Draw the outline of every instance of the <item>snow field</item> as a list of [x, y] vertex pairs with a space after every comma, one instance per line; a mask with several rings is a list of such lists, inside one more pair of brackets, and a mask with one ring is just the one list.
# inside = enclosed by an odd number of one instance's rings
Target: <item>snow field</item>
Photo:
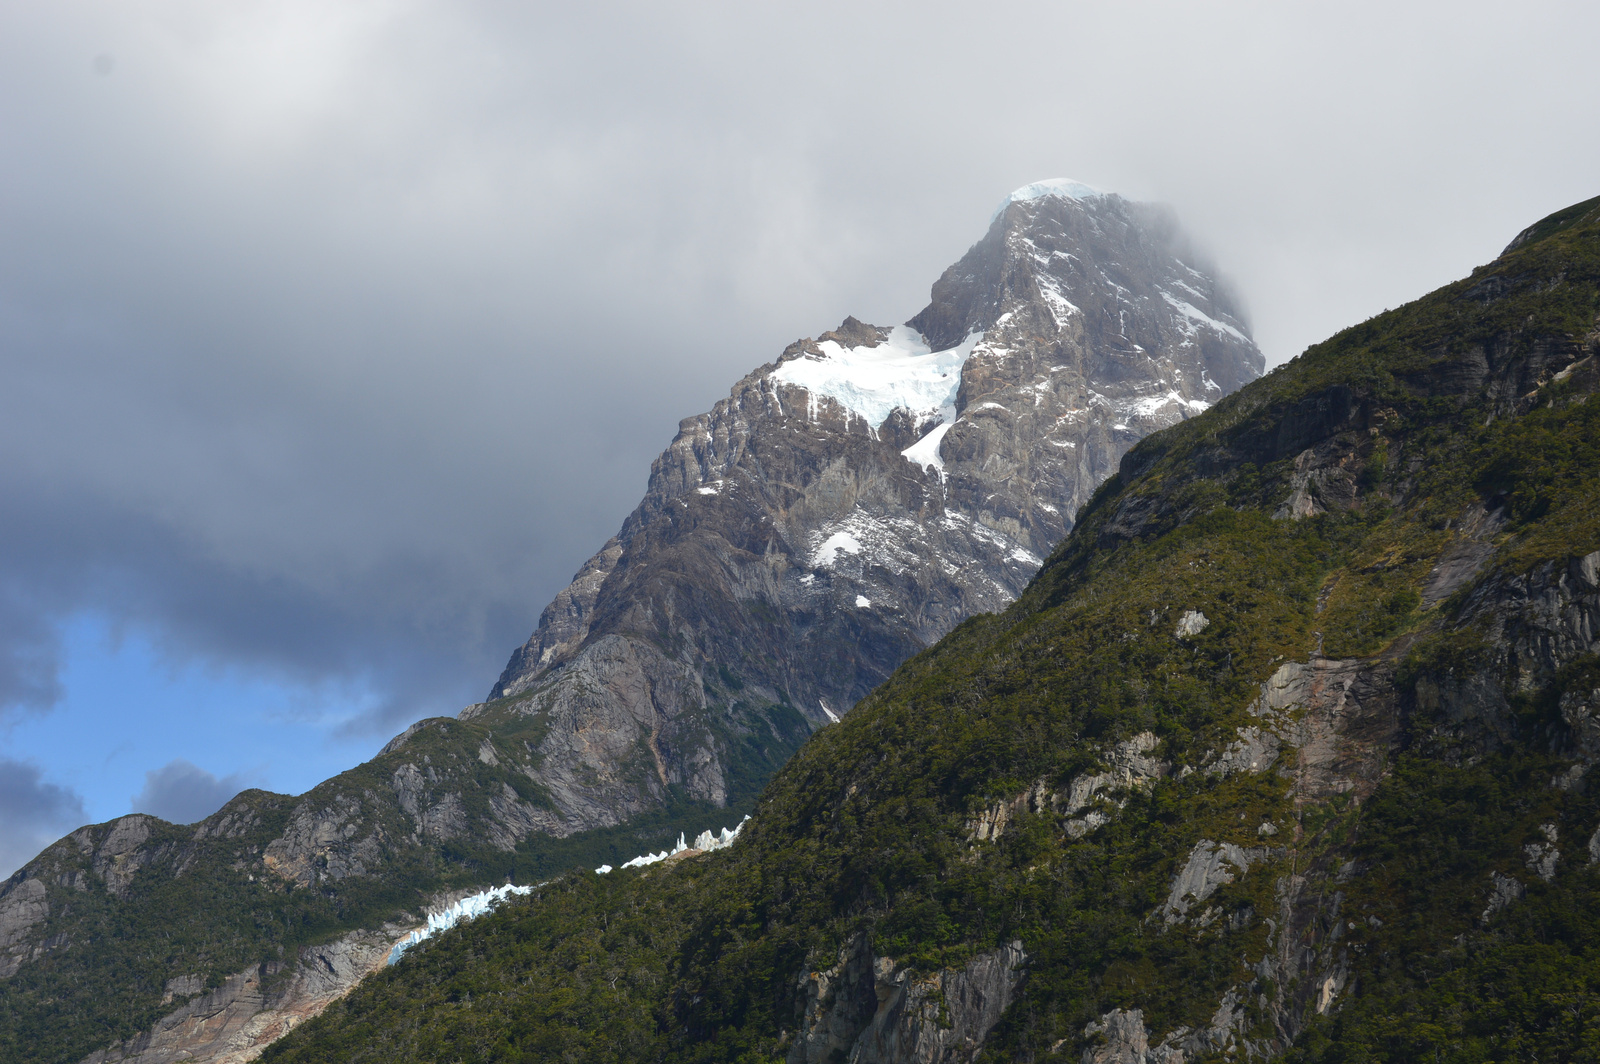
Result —
[[826, 396], [876, 430], [897, 408], [907, 409], [915, 418], [940, 414], [947, 421], [954, 420], [954, 405], [962, 367], [983, 334], [971, 333], [958, 347], [933, 353], [918, 332], [904, 325], [894, 327], [886, 341], [874, 347], [845, 348], [832, 340], [818, 344], [822, 356], [808, 355], [784, 363], [772, 373], [773, 380], [803, 388], [811, 395], [810, 417], [816, 418], [816, 398]]

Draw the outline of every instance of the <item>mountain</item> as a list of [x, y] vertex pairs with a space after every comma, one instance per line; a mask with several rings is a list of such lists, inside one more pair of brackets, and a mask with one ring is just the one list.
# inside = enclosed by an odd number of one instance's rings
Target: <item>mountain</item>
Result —
[[462, 718], [532, 715], [548, 729], [534, 750], [556, 811], [550, 830], [561, 833], [614, 824], [662, 802], [674, 790], [721, 805], [749, 778], [747, 744], [785, 733], [795, 712], [811, 727], [836, 720], [906, 659], [970, 616], [1009, 605], [1071, 526], [1071, 518], [1135, 440], [1199, 412], [1260, 373], [1264, 364], [1229, 296], [1198, 265], [1168, 212], [1061, 180], [1018, 189], [997, 212], [985, 237], [933, 285], [932, 303], [905, 326], [883, 329], [848, 318], [839, 329], [789, 346], [778, 360], [748, 375], [709, 413], [687, 420], [653, 468], [645, 498], [620, 529], [543, 612], [537, 630], [509, 663], [487, 702]]
[[903, 665], [837, 726], [821, 729], [771, 781], [737, 844], [726, 850], [637, 870], [569, 873], [422, 947], [266, 1051], [266, 1061], [786, 1061], [793, 1064], [999, 1060], [1150, 1064], [1281, 1057], [1295, 1062], [1590, 1060], [1600, 1037], [1600, 583], [1600, 197], [1540, 220], [1471, 277], [1353, 327], [1129, 452], [1021, 597], [1002, 613], [971, 618]]
[[743, 380], [710, 413], [689, 420], [653, 467], [646, 497], [617, 534], [552, 603], [485, 703], [411, 726], [375, 758], [296, 797], [246, 791], [199, 825], [177, 826], [140, 814], [74, 831], [0, 886], [0, 1058], [20, 1061], [245, 1060], [382, 963], [386, 946], [465, 891], [513, 878], [522, 883], [656, 849], [678, 833], [730, 825], [817, 726], [840, 717], [904, 661], [969, 617], [1012, 603], [1095, 488], [1139, 436], [1198, 413], [1262, 370], [1235, 304], [1187, 245], [1168, 212], [1065, 181], [1019, 189], [996, 213], [984, 238], [934, 285], [932, 303], [906, 326], [882, 328], [855, 321], [796, 345]]

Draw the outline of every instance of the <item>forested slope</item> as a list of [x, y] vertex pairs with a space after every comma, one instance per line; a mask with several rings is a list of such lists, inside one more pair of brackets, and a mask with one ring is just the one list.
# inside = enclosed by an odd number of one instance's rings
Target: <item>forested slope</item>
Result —
[[1197, 417], [1144, 441], [1094, 497], [1026, 594], [1004, 614], [974, 618], [901, 668], [844, 722], [817, 733], [768, 787], [741, 842], [730, 851], [637, 872], [569, 875], [410, 956], [268, 1051], [269, 1061], [856, 1060], [1052, 1059], [1173, 1062], [1285, 1054], [1300, 1060], [1589, 1060], [1600, 1051], [1600, 789], [1586, 778], [1600, 748], [1600, 378], [1600, 199], [1543, 220], [1470, 277], [1341, 333]]

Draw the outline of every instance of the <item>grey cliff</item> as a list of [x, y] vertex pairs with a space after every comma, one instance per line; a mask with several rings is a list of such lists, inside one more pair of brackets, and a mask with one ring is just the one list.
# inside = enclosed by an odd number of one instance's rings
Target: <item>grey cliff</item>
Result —
[[653, 466], [646, 498], [551, 604], [474, 717], [505, 711], [536, 716], [546, 727], [538, 773], [568, 831], [611, 824], [659, 801], [672, 789], [717, 803], [729, 801], [739, 738], [776, 730], [781, 715], [797, 714], [809, 729], [838, 718], [910, 656], [973, 614], [1001, 609], [1016, 597], [1071, 526], [1074, 514], [1138, 439], [1199, 411], [1262, 372], [1263, 363], [1230, 296], [1186, 246], [1169, 213], [1112, 194], [1015, 196], [996, 215], [986, 236], [934, 284], [932, 302], [902, 330], [929, 350], [966, 352], [943, 411], [896, 409], [876, 423], [848, 401], [796, 383], [817, 363], [885, 348], [894, 331], [848, 319], [836, 330], [796, 344], [737, 384], [710, 412], [688, 420]]

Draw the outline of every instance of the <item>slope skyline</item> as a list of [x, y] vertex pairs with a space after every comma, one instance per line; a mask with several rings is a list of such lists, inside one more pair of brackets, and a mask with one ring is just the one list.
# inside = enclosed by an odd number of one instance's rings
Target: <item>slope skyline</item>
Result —
[[[935, 532], [937, 543], [965, 542], [956, 553], [993, 571], [982, 579], [998, 578], [992, 589], [967, 588], [949, 601], [929, 604], [934, 613], [915, 622], [908, 632], [891, 635], [861, 680], [826, 695], [840, 714], [875, 685], [912, 648], [929, 643], [973, 608], [997, 609], [1008, 603], [1070, 524], [1070, 515], [1112, 468], [1121, 450], [1145, 433], [1206, 408], [1214, 399], [1260, 373], [1265, 361], [1248, 338], [1242, 300], [1180, 228], [1168, 207], [1135, 203], [1068, 177], [1032, 182], [1003, 197], [991, 216], [990, 233], [949, 269], [934, 289], [935, 301], [910, 322], [951, 351], [932, 359], [953, 358], [934, 381], [940, 394], [928, 409], [897, 413], [892, 432], [906, 447], [903, 459], [890, 457], [891, 464], [921, 471], [915, 478], [938, 482], [928, 498], [957, 498], [978, 517], [977, 497], [995, 486], [1005, 494], [1007, 511], [951, 538], [949, 530]], [[791, 346], [773, 380], [789, 375], [785, 385], [814, 391], [812, 418], [818, 403], [843, 414], [845, 436], [850, 435], [852, 418], [867, 417], [867, 433], [876, 438], [897, 405], [920, 403], [918, 389], [929, 385], [891, 380], [911, 363], [866, 371], [880, 393], [864, 394], [850, 378], [851, 369], [827, 371], [839, 379], [810, 377], [804, 367], [817, 365], [820, 349]], [[192, 823], [212, 813], [238, 790], [269, 783], [254, 766], [220, 779], [180, 756], [145, 774], [143, 788], [132, 796], [132, 811], [150, 813], [175, 823]], [[1049, 428], [1043, 423], [1008, 441], [1013, 429], [996, 428], [995, 414], [977, 409], [1001, 405], [979, 399], [1005, 399], [1011, 392], [1022, 398], [1036, 420], [1053, 411], [1078, 428], [1053, 443], [1067, 461], [1051, 473], [1046, 462], [1036, 474], [1045, 497], [1031, 499], [1028, 478], [1002, 488], [980, 473], [980, 463], [1023, 461], [1031, 438]], [[1055, 251], [1070, 267], [1048, 266], [1034, 278], [1031, 265], [1012, 278], [1016, 265], [1040, 254], [1032, 240], [1014, 233], [1017, 220], [1051, 215], [1050, 201], [1073, 205], [1067, 215], [1082, 214], [1089, 220], [1082, 233], [1070, 236], [1054, 230], [1036, 235], [1050, 246], [1081, 250], [1074, 240], [1101, 239], [1100, 226], [1146, 233], [1119, 250], [1136, 257], [1125, 262], [1089, 255], [1088, 264], [1099, 276], [1091, 279], [1068, 251]], [[1037, 379], [1006, 384], [1010, 371], [1002, 368], [1012, 349], [996, 340], [982, 343], [982, 329], [995, 329], [997, 316], [1008, 344], [1029, 349], [1041, 329], [1068, 337], [1107, 379], [1089, 379], [1090, 364], [1075, 368], [1078, 391], [1055, 394], [1062, 386], [1052, 375], [1067, 367], [1044, 368], [1052, 358], [1030, 353]], [[297, 794], [364, 759], [345, 746], [313, 751], [300, 767], [296, 786], [277, 789]], [[838, 344], [877, 344], [891, 334], [848, 318], [841, 332], [824, 333], [821, 341], [848, 355]], [[828, 532], [849, 541], [846, 556], [861, 550], [855, 536], [900, 535], [870, 516], [860, 528], [842, 512]], [[266, 710], [260, 723], [239, 731], [241, 741], [266, 745], [281, 741], [272, 730], [296, 724], [291, 715]], [[57, 832], [123, 813], [123, 806], [98, 819], [58, 789], [50, 796], [58, 799]], [[91, 688], [91, 696], [119, 703], [128, 695], [123, 675], [113, 672]], [[925, 338], [908, 324], [883, 350], [909, 343], [906, 353], [914, 359], [926, 348]], [[615, 539], [576, 576], [573, 589], [588, 581], [591, 594], [599, 589], [594, 576], [608, 550], [615, 553]], [[77, 732], [62, 755], [92, 764], [83, 747], [93, 750], [97, 737]], [[1135, 336], [1169, 364], [1154, 377], [1137, 363], [1148, 357]], [[814, 726], [836, 715], [808, 696], [803, 711]], [[552, 610], [572, 608], [571, 588], [549, 605], [533, 640], [540, 640]], [[1118, 310], [1123, 290], [1106, 276], [1107, 268], [1136, 288], [1126, 310]], [[185, 676], [186, 695], [204, 700], [209, 693], [203, 677]], [[151, 651], [134, 640], [118, 649], [119, 664]], [[980, 356], [973, 366], [995, 364], [969, 380], [962, 368], [975, 349]], [[505, 686], [514, 676], [520, 651], [490, 697], [513, 693]], [[954, 445], [969, 453], [947, 469], [940, 451]], [[974, 269], [989, 279], [977, 288], [959, 278]], [[1130, 345], [1128, 366], [1119, 366], [1115, 347]], [[212, 727], [234, 730], [240, 725], [217, 717]], [[19, 864], [33, 853], [20, 845], [12, 858]], [[1117, 413], [1102, 425], [1097, 404]], [[127, 740], [113, 734], [98, 741], [128, 746]], [[1190, 352], [1173, 363], [1166, 347]], [[1114, 313], [1118, 338], [1103, 330]], [[923, 553], [941, 549], [929, 542], [914, 548]], [[997, 300], [993, 308], [973, 304], [979, 298]], [[1019, 244], [997, 253], [1001, 238]], [[1082, 287], [1090, 282], [1106, 290], [1097, 293]], [[453, 709], [435, 705], [424, 716]], [[1014, 311], [1023, 314], [1015, 323], [1004, 324]], [[1086, 302], [1088, 318], [1071, 300]], [[1047, 394], [1051, 396], [1049, 409], [1038, 409]], [[1097, 388], [1122, 398], [1109, 401]], [[706, 427], [713, 437], [728, 430]], [[272, 689], [254, 702], [268, 702]], [[866, 345], [856, 350], [857, 355], [873, 350]], [[1002, 298], [1011, 311], [1001, 315]]]
[[[0, 822], [10, 827], [111, 817], [177, 757], [212, 775], [293, 791], [373, 751], [396, 726], [436, 705], [470, 703], [530, 625], [525, 603], [547, 601], [639, 498], [644, 468], [683, 411], [705, 409], [757, 352], [850, 315], [889, 323], [916, 309], [926, 275], [957, 256], [1000, 191], [1054, 172], [1175, 206], [1252, 295], [1254, 328], [1274, 364], [1336, 327], [1414, 297], [1495, 252], [1515, 225], [1584, 194], [1582, 177], [1598, 170], [1594, 94], [1576, 90], [1598, 14], [1587, 8], [1353, 9], [1343, 13], [1035, 6], [913, 14], [891, 4], [815, 9], [795, 20], [749, 10], [714, 19], [640, 6], [617, 19], [476, 4], [442, 10], [377, 5], [346, 14], [307, 4], [138, 7], [93, 2], [68, 9], [10, 6], [0, 17], [0, 152], [16, 163], [0, 175], [0, 415], [0, 769]], [[574, 394], [603, 406], [603, 420], [553, 398]], [[951, 78], [952, 69], [1007, 70], [1006, 78]]]
[[531, 718], [542, 731], [529, 747], [556, 814], [544, 827], [557, 833], [605, 827], [658, 807], [674, 789], [721, 807], [785, 759], [796, 728], [836, 723], [900, 664], [972, 615], [1002, 610], [1015, 599], [1128, 448], [1146, 435], [1202, 412], [1260, 374], [1264, 366], [1234, 297], [1167, 210], [1062, 178], [1019, 187], [993, 212], [986, 234], [932, 284], [930, 303], [905, 324], [888, 329], [847, 317], [838, 329], [788, 345], [779, 359], [748, 374], [708, 413], [684, 420], [670, 446], [654, 461], [645, 499], [544, 610], [534, 634], [512, 657], [485, 704], [463, 710], [462, 720]]

